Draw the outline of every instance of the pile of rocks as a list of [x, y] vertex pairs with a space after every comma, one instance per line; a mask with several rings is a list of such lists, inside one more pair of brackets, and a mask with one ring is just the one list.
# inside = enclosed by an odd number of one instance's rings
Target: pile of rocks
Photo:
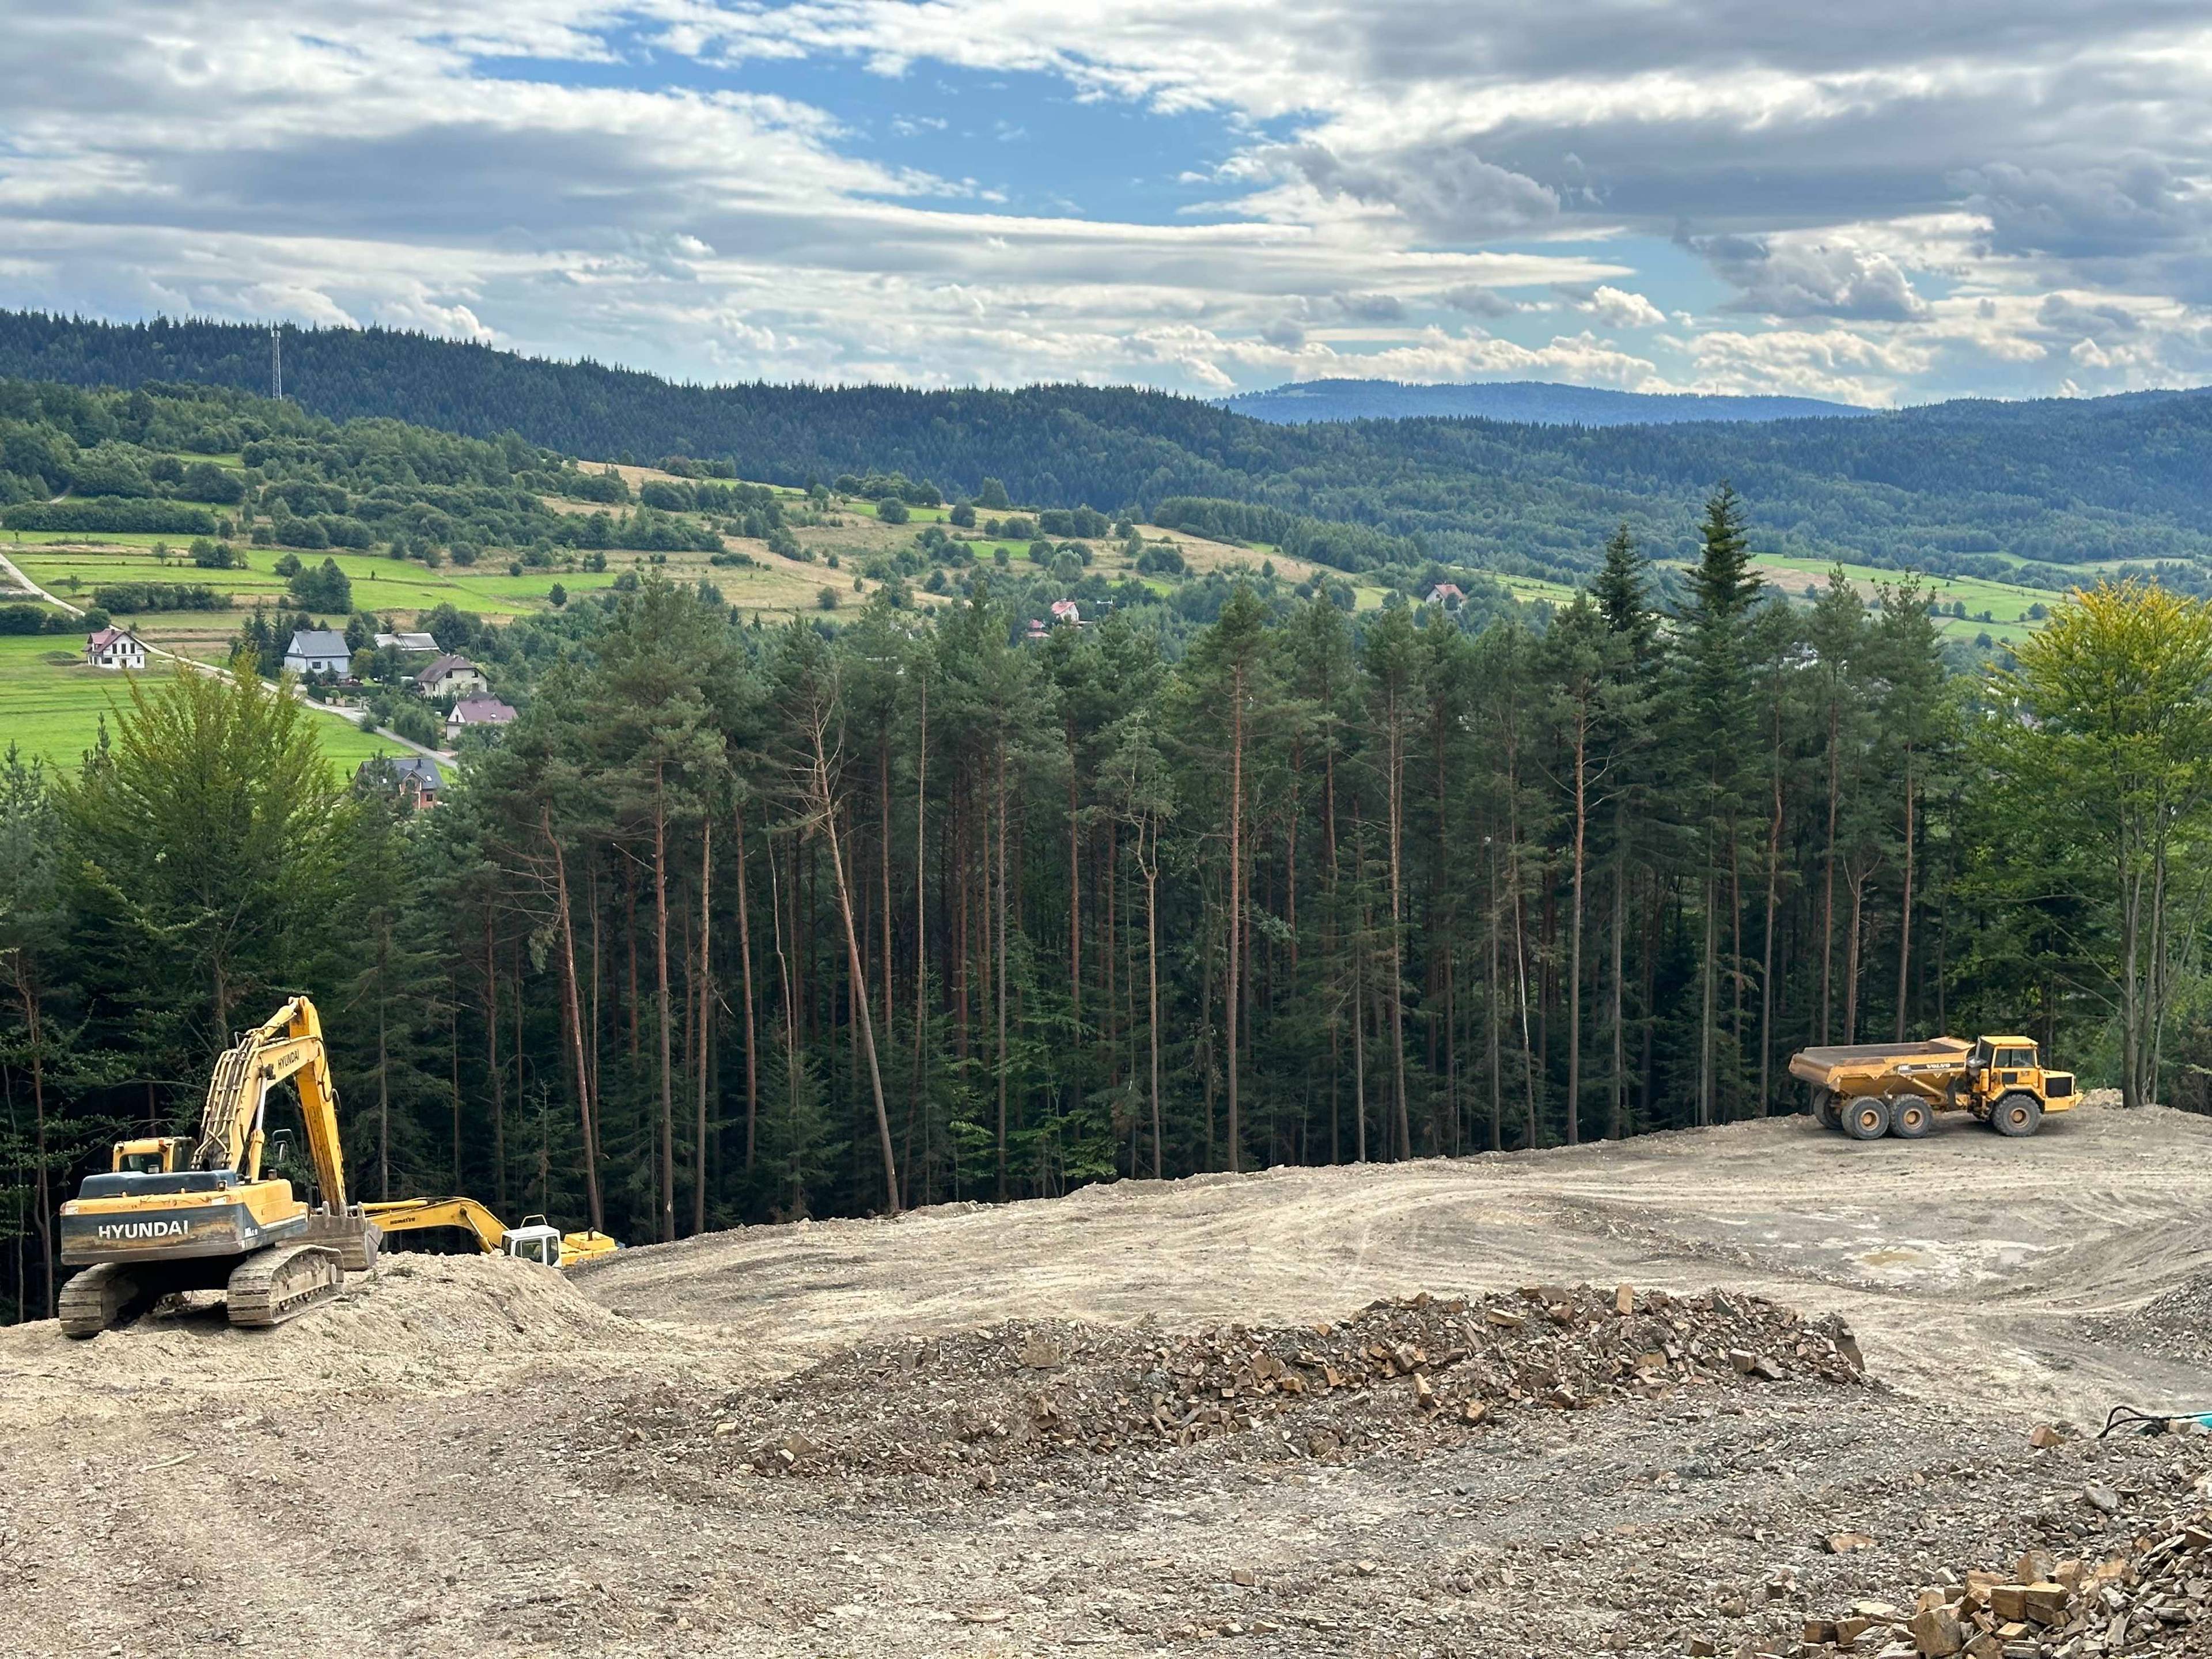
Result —
[[1385, 1448], [1418, 1452], [1458, 1443], [1502, 1409], [1583, 1410], [1624, 1397], [1661, 1398], [1680, 1390], [1863, 1384], [1864, 1365], [1849, 1328], [1834, 1317], [1809, 1322], [1766, 1300], [1715, 1290], [1696, 1296], [1548, 1285], [1475, 1298], [1420, 1296], [1376, 1303], [1345, 1321], [1286, 1328], [1210, 1327], [1176, 1336], [1054, 1322], [1008, 1323], [969, 1335], [858, 1348], [824, 1362], [771, 1392], [728, 1395], [714, 1415], [710, 1433], [743, 1474], [769, 1476], [842, 1471], [968, 1479], [988, 1488], [1009, 1465], [1068, 1455], [1152, 1455], [1242, 1437], [1255, 1457], [1339, 1460]]
[[[1737, 1659], [1777, 1659], [1856, 1653], [1881, 1659], [2129, 1659], [2137, 1655], [2212, 1654], [2212, 1510], [2166, 1517], [2139, 1535], [2132, 1551], [2100, 1559], [2058, 1557], [2042, 1548], [2027, 1549], [2008, 1570], [1945, 1572], [1943, 1583], [1919, 1590], [1909, 1613], [1885, 1602], [1860, 1601], [1838, 1616], [1807, 1619], [1794, 1640], [1750, 1644], [1738, 1650]], [[2093, 1486], [2082, 1500], [2109, 1514], [2123, 1502], [2118, 1493]], [[1711, 1639], [1692, 1638], [1683, 1650], [1692, 1659], [1717, 1652]], [[1769, 1591], [1784, 1600], [1790, 1586], [1779, 1583]]]
[[2172, 1285], [2136, 1310], [2124, 1315], [2089, 1320], [2088, 1329], [2097, 1339], [2197, 1361], [2212, 1358], [2212, 1274], [2200, 1274]]

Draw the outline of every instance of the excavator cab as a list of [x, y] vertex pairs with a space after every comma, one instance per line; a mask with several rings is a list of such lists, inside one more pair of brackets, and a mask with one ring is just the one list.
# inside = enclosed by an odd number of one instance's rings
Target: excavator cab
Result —
[[149, 1174], [169, 1174], [179, 1169], [185, 1156], [185, 1143], [181, 1137], [170, 1136], [131, 1139], [113, 1144], [110, 1173]]
[[543, 1215], [527, 1216], [521, 1225], [506, 1230], [501, 1242], [506, 1255], [527, 1260], [543, 1266], [557, 1268], [561, 1264], [562, 1237], [559, 1230], [549, 1224]]

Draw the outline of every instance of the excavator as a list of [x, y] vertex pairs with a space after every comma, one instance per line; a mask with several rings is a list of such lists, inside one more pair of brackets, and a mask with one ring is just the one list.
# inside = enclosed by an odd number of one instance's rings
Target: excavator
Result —
[[[296, 995], [217, 1059], [197, 1136], [136, 1139], [115, 1144], [108, 1172], [88, 1175], [59, 1213], [62, 1262], [83, 1268], [64, 1285], [58, 1310], [64, 1333], [73, 1338], [90, 1338], [163, 1297], [195, 1290], [223, 1289], [232, 1326], [272, 1327], [339, 1294], [346, 1272], [372, 1269], [382, 1233], [376, 1224], [348, 1200], [332, 1079], [316, 1007], [307, 997]], [[290, 1181], [263, 1174], [267, 1097], [271, 1087], [289, 1079], [296, 1086], [320, 1201], [315, 1206], [295, 1196]]]
[[380, 1201], [363, 1204], [363, 1213], [384, 1233], [453, 1227], [466, 1232], [486, 1255], [501, 1254], [564, 1270], [579, 1261], [599, 1257], [619, 1249], [618, 1241], [602, 1232], [590, 1230], [563, 1234], [538, 1214], [529, 1215], [520, 1227], [507, 1228], [483, 1203], [464, 1197]]

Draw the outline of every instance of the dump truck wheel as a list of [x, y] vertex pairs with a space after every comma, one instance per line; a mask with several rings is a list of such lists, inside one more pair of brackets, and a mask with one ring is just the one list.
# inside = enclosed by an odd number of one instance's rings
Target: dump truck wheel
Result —
[[1829, 1130], [1838, 1129], [1841, 1122], [1833, 1091], [1818, 1086], [1812, 1091], [1811, 1113], [1820, 1127]]
[[1843, 1108], [1841, 1127], [1846, 1136], [1856, 1140], [1869, 1141], [1881, 1138], [1890, 1129], [1891, 1110], [1887, 1098], [1879, 1096], [1865, 1096], [1851, 1100]]
[[2001, 1134], [2014, 1139], [2033, 1135], [2039, 1126], [2043, 1115], [2042, 1104], [2030, 1094], [2015, 1091], [2001, 1097], [1990, 1111], [1990, 1124]]
[[1917, 1139], [1925, 1137], [1932, 1128], [1933, 1113], [1929, 1103], [1916, 1096], [1899, 1096], [1891, 1102], [1890, 1133], [1900, 1138]]

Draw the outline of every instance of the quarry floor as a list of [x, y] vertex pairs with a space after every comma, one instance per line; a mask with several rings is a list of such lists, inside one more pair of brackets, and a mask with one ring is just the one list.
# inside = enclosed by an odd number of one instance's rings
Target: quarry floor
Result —
[[[1692, 1635], [1758, 1651], [1800, 1616], [1865, 1597], [1909, 1605], [1913, 1587], [2036, 1544], [2087, 1553], [2123, 1537], [2131, 1508], [2183, 1494], [2212, 1462], [2212, 1442], [2173, 1437], [2029, 1447], [2035, 1425], [2098, 1425], [2113, 1404], [2212, 1410], [2212, 1120], [2085, 1105], [2021, 1142], [1949, 1121], [1923, 1142], [1851, 1143], [1797, 1116], [1537, 1153], [1098, 1186], [1059, 1200], [738, 1231], [624, 1253], [564, 1279], [510, 1260], [395, 1255], [337, 1304], [269, 1332], [231, 1331], [215, 1310], [149, 1318], [79, 1345], [46, 1322], [0, 1331], [0, 1650], [33, 1655], [1146, 1654], [1226, 1642], [1273, 1652], [1474, 1655], [1676, 1654]], [[1849, 1322], [1870, 1381], [1723, 1382], [1556, 1411], [1532, 1402], [1446, 1444], [1418, 1432], [1409, 1383], [1350, 1397], [1352, 1450], [1322, 1459], [1235, 1433], [1185, 1449], [1119, 1448], [1024, 1463], [1004, 1479], [913, 1480], [842, 1465], [775, 1480], [716, 1451], [716, 1424], [784, 1413], [819, 1438], [827, 1416], [902, 1423], [933, 1405], [1020, 1419], [1050, 1379], [915, 1364], [918, 1340], [1049, 1320], [1152, 1333], [1327, 1324], [1379, 1299], [1580, 1284], [1691, 1296], [1712, 1287]], [[824, 1362], [883, 1377], [876, 1394], [814, 1381]], [[2124, 1499], [2118, 1515], [2081, 1499], [2093, 1487]]]

